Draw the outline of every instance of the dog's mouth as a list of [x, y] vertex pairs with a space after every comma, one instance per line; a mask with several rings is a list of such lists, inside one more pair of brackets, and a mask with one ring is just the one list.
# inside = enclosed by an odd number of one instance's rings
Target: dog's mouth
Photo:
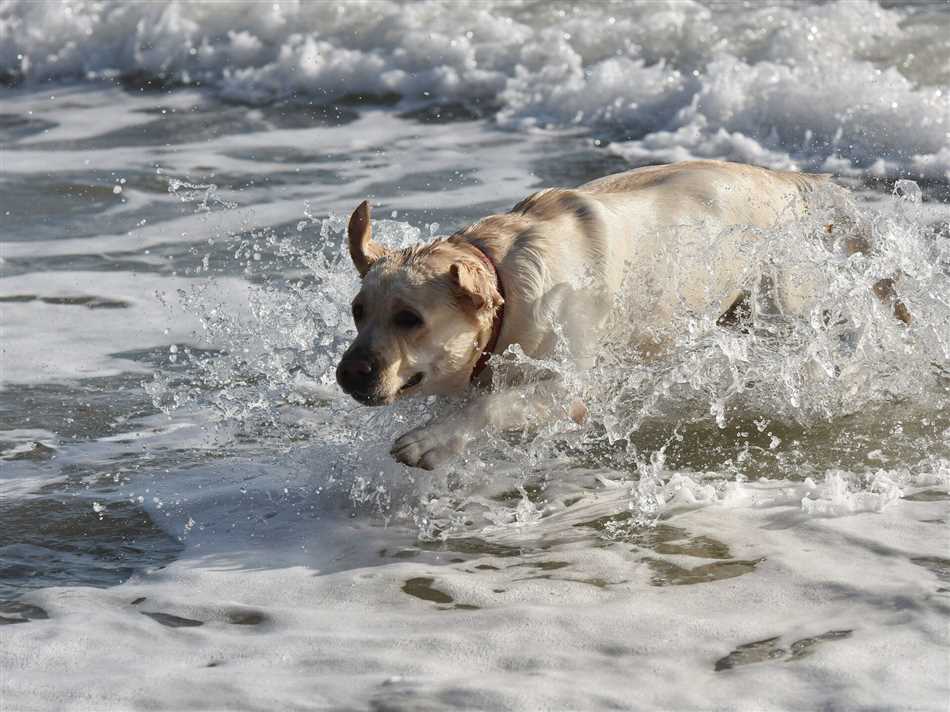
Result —
[[422, 372], [418, 372], [411, 377], [400, 387], [399, 391], [402, 392], [406, 391], [420, 384], [424, 378], [424, 374]]
[[363, 405], [370, 406], [378, 406], [383, 405], [387, 402], [385, 399], [374, 393], [351, 392], [353, 393], [348, 393], [352, 398]]

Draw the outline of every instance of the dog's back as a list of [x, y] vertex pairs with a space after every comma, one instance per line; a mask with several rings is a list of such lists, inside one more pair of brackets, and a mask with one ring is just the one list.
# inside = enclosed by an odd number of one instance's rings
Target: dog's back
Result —
[[[660, 318], [671, 318], [678, 302], [697, 312], [727, 309], [748, 285], [757, 247], [765, 233], [782, 225], [792, 239], [805, 239], [793, 226], [801, 222], [818, 202], [831, 200], [843, 206], [847, 192], [832, 183], [827, 176], [772, 170], [740, 164], [712, 161], [692, 161], [670, 165], [638, 169], [598, 179], [580, 187], [577, 192], [591, 196], [603, 205], [609, 218], [609, 232], [628, 247], [625, 258], [639, 274], [633, 278], [645, 281], [664, 294]], [[816, 291], [805, 275], [787, 271], [776, 275], [777, 296], [784, 310], [798, 314], [807, 307], [807, 297]]]
[[[641, 168], [600, 178], [573, 189], [548, 188], [523, 199], [506, 214], [490, 216], [458, 233], [458, 237], [485, 246], [498, 256], [502, 277], [513, 286], [511, 322], [522, 335], [520, 341], [528, 354], [545, 352], [550, 339], [529, 337], [556, 312], [562, 324], [581, 325], [578, 343], [589, 341], [588, 332], [598, 330], [608, 315], [618, 317], [616, 305], [624, 305], [623, 316], [637, 343], [653, 343], [684, 316], [721, 317], [764, 277], [769, 281], [769, 298], [775, 308], [790, 315], [807, 313], [821, 289], [817, 275], [806, 261], [781, 260], [764, 272], [770, 254], [784, 242], [846, 237], [842, 248], [852, 252], [868, 249], [867, 241], [850, 236], [861, 234], [860, 226], [848, 222], [854, 214], [849, 193], [826, 176], [775, 170], [719, 161], [692, 161]], [[811, 247], [785, 245], [782, 251], [799, 256], [822, 246], [817, 242]], [[817, 219], [835, 226], [833, 233], [823, 234]], [[893, 289], [880, 292], [893, 298]]]
[[[711, 310], [725, 311], [740, 295], [748, 275], [755, 244], [765, 230], [801, 220], [817, 194], [847, 193], [830, 182], [827, 176], [778, 171], [719, 161], [692, 161], [670, 165], [641, 168], [600, 178], [574, 189], [547, 188], [519, 202], [502, 221], [514, 219], [518, 228], [510, 233], [512, 261], [517, 261], [520, 241], [529, 241], [532, 254], [545, 253], [550, 281], [579, 281], [570, 274], [581, 267], [587, 279], [600, 282], [606, 292], [615, 292], [625, 284], [632, 319], [647, 323], [647, 329], [669, 322], [683, 306], [696, 313]], [[803, 310], [809, 289], [801, 275], [786, 274], [777, 276], [784, 309], [795, 312]]]

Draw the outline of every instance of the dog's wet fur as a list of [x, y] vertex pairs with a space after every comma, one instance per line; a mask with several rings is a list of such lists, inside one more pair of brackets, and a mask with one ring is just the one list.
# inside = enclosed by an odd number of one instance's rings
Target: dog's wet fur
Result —
[[[504, 317], [495, 350], [498, 354], [515, 343], [530, 357], [550, 356], [559, 338], [567, 339], [577, 365], [589, 364], [622, 284], [642, 284], [642, 304], [627, 305], [632, 348], [645, 358], [663, 349], [654, 336], [685, 310], [716, 310], [725, 325], [741, 314], [747, 276], [742, 242], [758, 239], [758, 231], [801, 219], [818, 189], [846, 212], [851, 196], [824, 176], [778, 171], [719, 161], [692, 161], [613, 174], [573, 189], [550, 188], [531, 195], [507, 213], [489, 216], [446, 238], [396, 251], [373, 242], [369, 205], [365, 202], [356, 208], [348, 224], [349, 251], [363, 283], [352, 304], [357, 336], [340, 361], [336, 377], [343, 390], [362, 404], [381, 405], [419, 394], [459, 394], [467, 389], [503, 303]], [[468, 441], [485, 428], [519, 428], [535, 417], [585, 417], [584, 404], [558, 405], [556, 382], [547, 387], [480, 394], [449, 420], [436, 420], [397, 439], [392, 455], [408, 465], [430, 469], [461, 452]], [[803, 313], [815, 289], [806, 275], [778, 272], [774, 291], [784, 313]], [[897, 298], [893, 280], [883, 280], [873, 291], [907, 324], [911, 315]], [[868, 241], [860, 235], [845, 240], [848, 253], [869, 251]], [[675, 265], [658, 257], [671, 248], [684, 256]], [[705, 254], [715, 253], [715, 260], [695, 260], [697, 234]], [[679, 284], [678, 298], [662, 299], [664, 286]]]

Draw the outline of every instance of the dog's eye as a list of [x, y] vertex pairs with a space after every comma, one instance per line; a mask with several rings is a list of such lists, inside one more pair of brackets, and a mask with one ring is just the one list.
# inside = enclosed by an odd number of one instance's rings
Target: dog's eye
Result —
[[363, 306], [360, 304], [356, 303], [352, 305], [352, 315], [355, 322], [360, 322], [363, 318], [364, 313]]
[[398, 311], [392, 319], [396, 326], [407, 329], [421, 326], [423, 322], [421, 318], [414, 312], [406, 310]]

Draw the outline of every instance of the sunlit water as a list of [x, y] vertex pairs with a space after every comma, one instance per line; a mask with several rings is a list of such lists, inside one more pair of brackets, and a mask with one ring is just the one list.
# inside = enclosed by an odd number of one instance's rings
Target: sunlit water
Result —
[[[174, 4], [159, 6], [15, 6], [0, 10], [0, 54], [10, 86], [0, 94], [2, 387], [0, 416], [0, 708], [468, 708], [903, 706], [939, 710], [948, 698], [950, 364], [950, 53], [935, 40], [949, 21], [944, 7], [884, 8], [865, 2], [738, 11], [737, 5], [459, 7], [290, 5], [259, 12]], [[583, 427], [569, 420], [479, 439], [465, 456], [434, 473], [405, 469], [387, 455], [393, 438], [458, 402], [425, 401], [367, 410], [339, 393], [332, 372], [353, 333], [348, 306], [359, 282], [342, 246], [345, 217], [360, 200], [373, 200], [379, 240], [400, 246], [448, 233], [548, 185], [574, 185], [628, 167], [692, 157], [714, 157], [833, 172], [856, 192], [855, 218], [871, 225], [876, 252], [849, 260], [828, 233], [820, 204], [807, 219], [764, 233], [750, 259], [753, 314], [741, 328], [717, 326], [717, 314], [696, 314], [674, 325], [665, 354], [644, 364], [619, 337], [603, 345], [593, 370], [576, 373], [556, 360], [532, 365], [555, 371], [591, 414]], [[775, 313], [765, 281], [777, 263], [815, 276], [814, 302], [801, 319]], [[915, 321], [907, 328], [872, 296], [874, 281], [894, 274]], [[515, 351], [497, 359], [496, 388], [529, 360]], [[619, 300], [615, 334], [636, 331]]]

